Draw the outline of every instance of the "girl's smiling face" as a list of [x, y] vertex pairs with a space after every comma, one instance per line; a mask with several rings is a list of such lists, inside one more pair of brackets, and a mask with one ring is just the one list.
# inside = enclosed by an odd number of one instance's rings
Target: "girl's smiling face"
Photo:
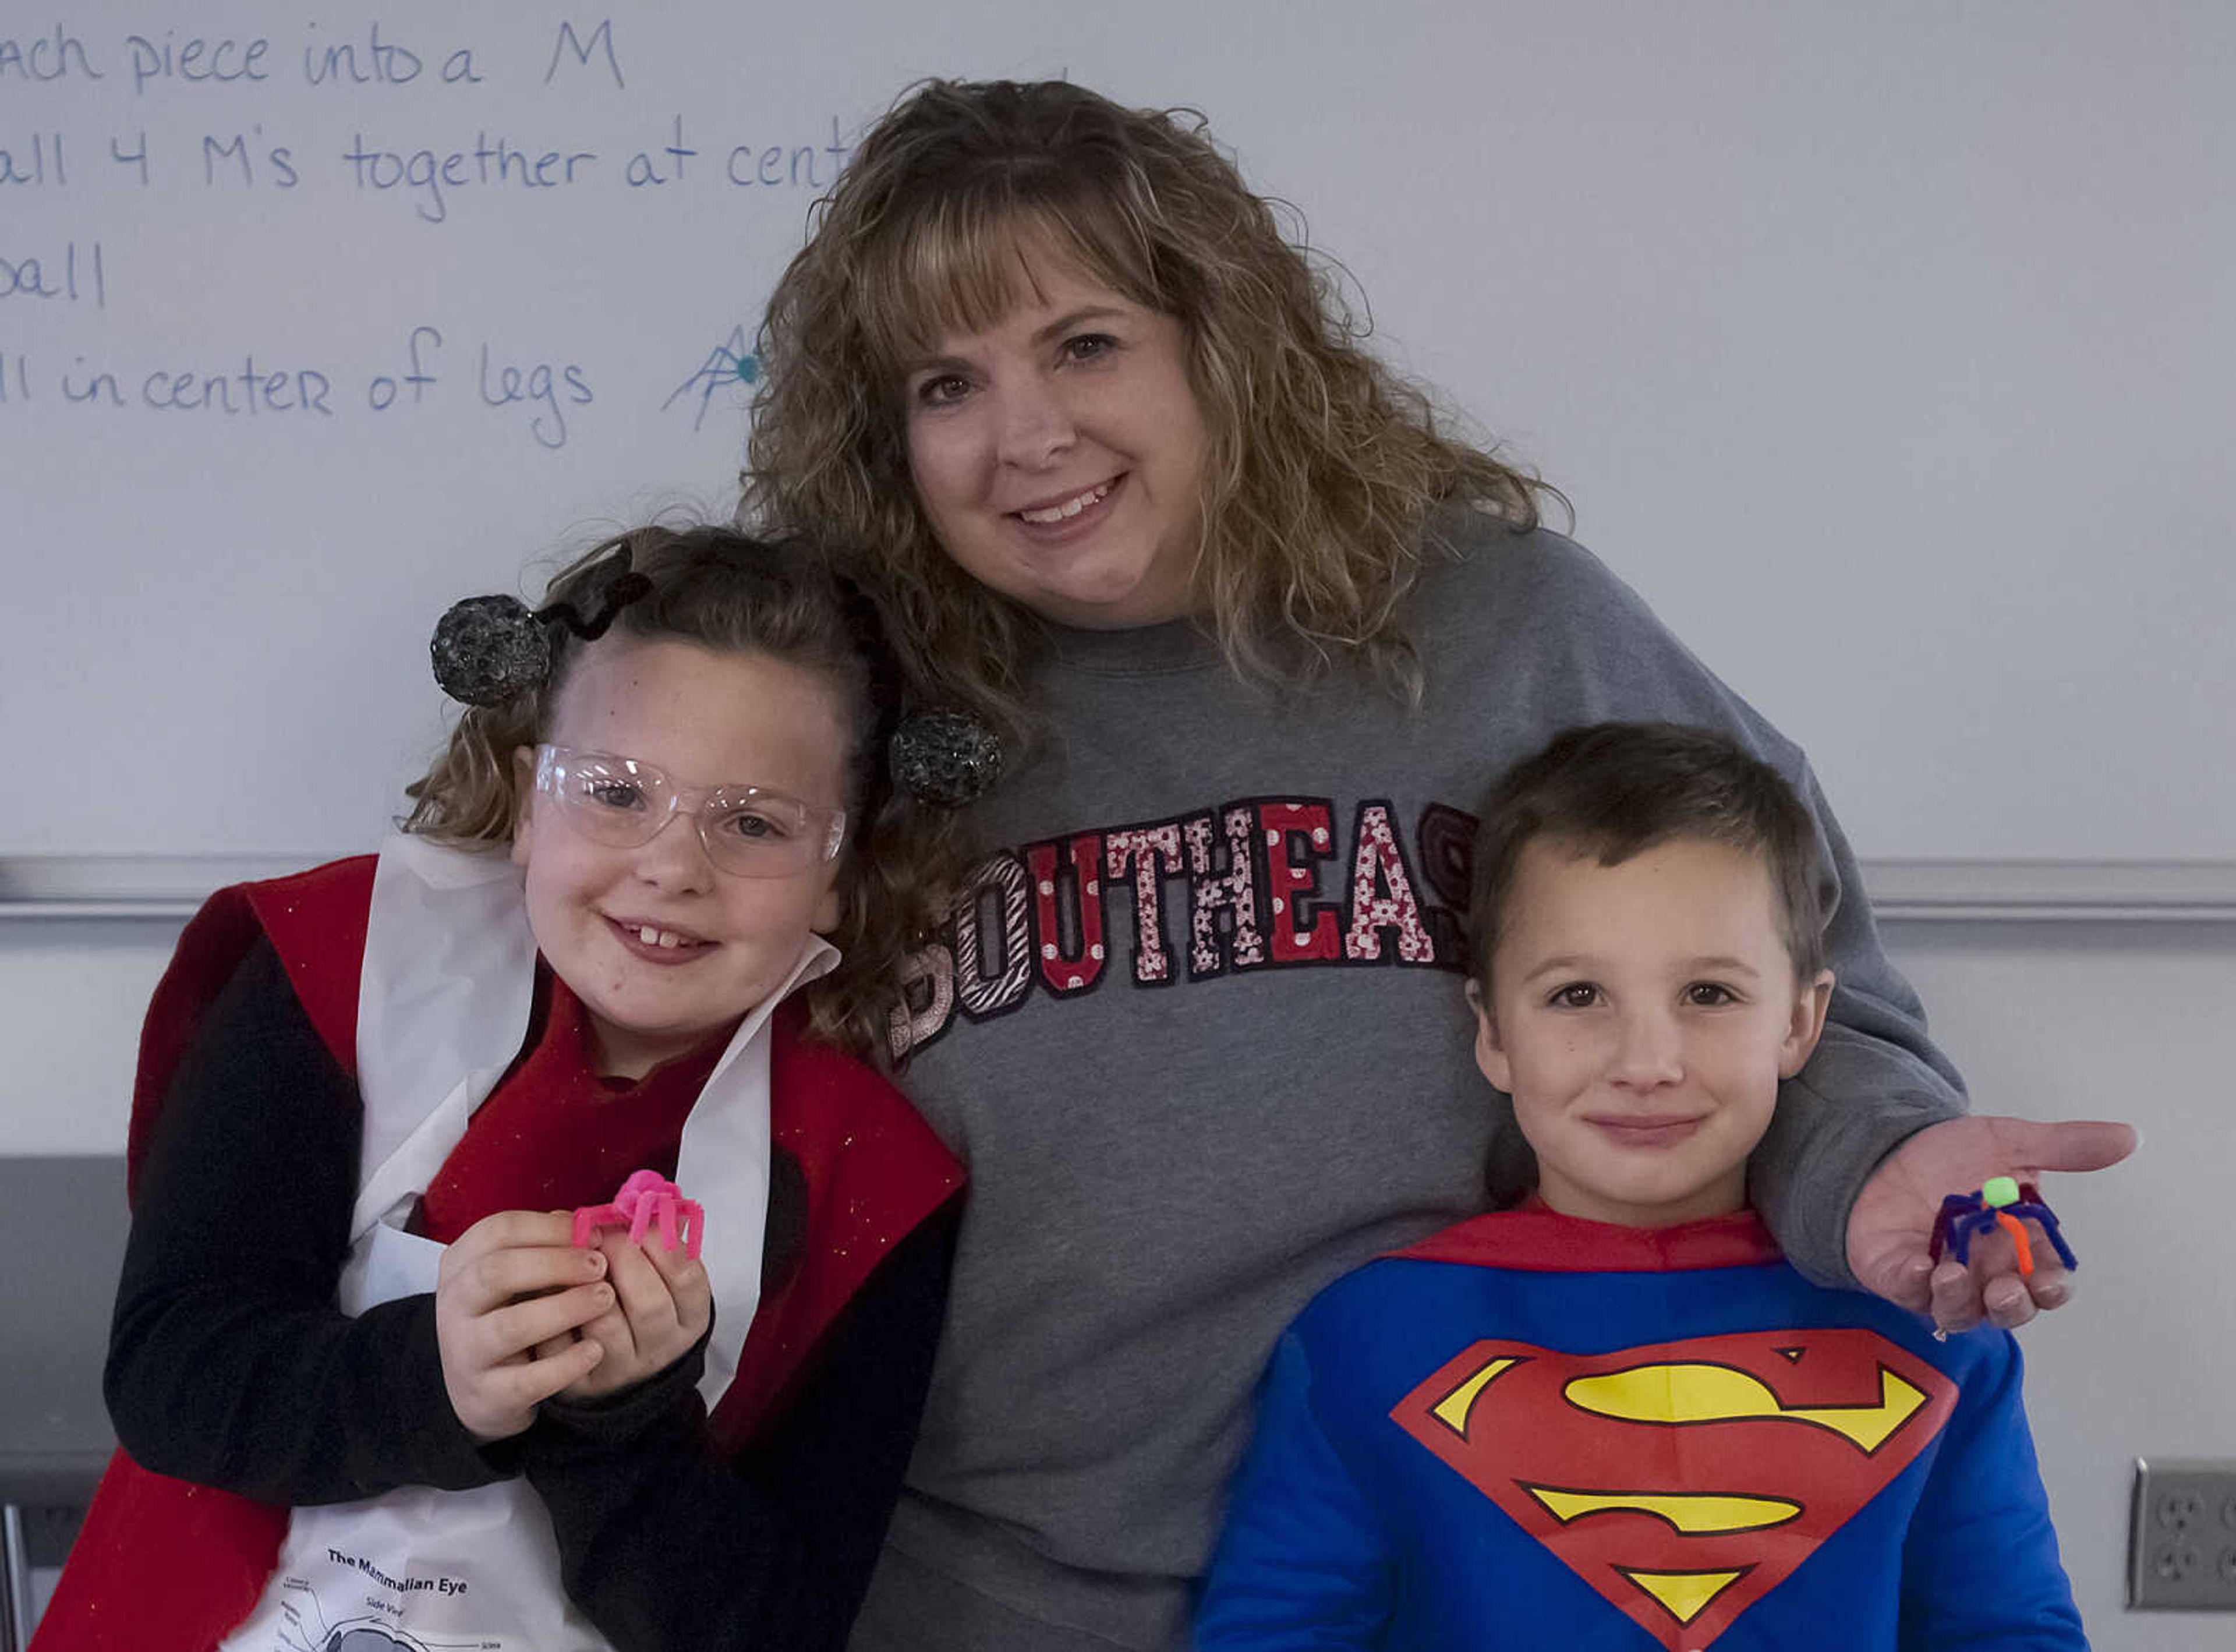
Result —
[[[535, 772], [534, 754], [515, 754], [524, 773], [511, 856], [524, 869], [529, 922], [542, 954], [585, 1005], [603, 1072], [629, 1078], [710, 1041], [776, 990], [791, 972], [812, 932], [828, 931], [838, 920], [836, 858], [785, 877], [739, 877], [713, 865], [691, 811], [680, 809], [647, 844], [618, 848], [585, 838], [525, 779]], [[850, 730], [839, 690], [822, 675], [762, 652], [721, 653], [678, 639], [640, 640], [615, 633], [588, 647], [566, 681], [545, 737], [549, 743], [639, 759], [691, 787], [752, 786], [786, 794], [819, 809], [844, 809]]]
[[1537, 839], [1522, 848], [1490, 967], [1490, 1004], [1478, 1006], [1477, 1063], [1493, 1084], [1512, 1096], [1518, 1123], [1538, 1158], [1540, 1197], [1560, 1213], [1626, 1226], [1657, 1227], [1736, 1210], [1745, 1203], [1746, 1160], [1770, 1123], [1780, 1080], [1799, 1071], [1820, 1034], [1832, 980], [1829, 972], [1801, 983], [1786, 949], [1779, 898], [1762, 856], [1706, 840], [1675, 838], [1610, 866], [1569, 844]]
[[1130, 629], [1175, 619], [1187, 613], [1200, 530], [1207, 431], [1188, 372], [1186, 333], [1176, 318], [1134, 303], [1061, 261], [1029, 260], [1018, 303], [983, 332], [945, 334], [906, 370], [904, 385], [909, 464], [920, 506], [947, 556], [983, 584], [1060, 623], [1090, 629]]

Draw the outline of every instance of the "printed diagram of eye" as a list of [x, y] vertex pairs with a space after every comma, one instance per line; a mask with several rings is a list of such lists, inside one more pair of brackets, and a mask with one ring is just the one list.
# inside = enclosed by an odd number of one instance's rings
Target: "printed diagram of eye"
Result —
[[717, 394], [736, 388], [742, 397], [735, 405], [740, 406], [760, 377], [760, 363], [753, 352], [743, 326], [733, 326], [726, 340], [709, 353], [701, 366], [683, 381], [661, 405], [663, 412], [679, 399], [696, 392], [699, 405], [694, 420], [694, 431], [700, 430], [711, 403]]
[[[336, 1623], [319, 1636], [306, 1615], [293, 1617], [290, 1626], [280, 1629], [278, 1642], [290, 1652], [430, 1652], [426, 1645], [384, 1617], [368, 1616], [348, 1618]], [[323, 1616], [313, 1592], [306, 1605], [322, 1621]]]
[[[430, 1643], [415, 1636], [386, 1615], [359, 1615], [329, 1622], [319, 1589], [306, 1577], [289, 1577], [283, 1583], [273, 1641], [283, 1652], [449, 1652], [473, 1642], [451, 1640]], [[462, 1580], [444, 1580], [437, 1593], [463, 1594], [468, 1585]], [[393, 1588], [398, 1586], [360, 1560], [358, 1563], [371, 1576]], [[365, 1604], [378, 1604], [368, 1596]], [[401, 1614], [401, 1606], [391, 1609]]]
[[424, 1652], [419, 1642], [376, 1621], [368, 1621], [339, 1626], [327, 1638], [319, 1652]]

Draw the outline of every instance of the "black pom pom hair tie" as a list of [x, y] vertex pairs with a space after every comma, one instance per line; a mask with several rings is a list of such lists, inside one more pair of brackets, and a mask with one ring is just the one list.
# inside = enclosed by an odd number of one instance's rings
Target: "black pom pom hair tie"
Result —
[[939, 808], [957, 809], [991, 792], [1003, 772], [1003, 753], [996, 733], [975, 714], [955, 708], [934, 708], [901, 715], [901, 673], [878, 605], [853, 581], [842, 575], [837, 577], [857, 650], [870, 665], [871, 701], [877, 708], [871, 749], [882, 747], [886, 755], [885, 781], [921, 802]]
[[[443, 615], [431, 642], [431, 657], [437, 682], [449, 697], [469, 706], [489, 708], [545, 686], [553, 665], [551, 627], [562, 625], [579, 640], [590, 642], [602, 637], [621, 609], [652, 589], [652, 580], [633, 569], [626, 545], [618, 550], [594, 612], [587, 620], [570, 602], [556, 602], [535, 611], [510, 596], [484, 596], [461, 600]], [[838, 581], [856, 648], [869, 664], [875, 721], [870, 747], [886, 752], [884, 779], [925, 805], [957, 809], [988, 793], [1000, 780], [1004, 757], [997, 734], [976, 714], [955, 708], [937, 708], [901, 715], [901, 674], [875, 603], [843, 576]]]
[[989, 793], [999, 780], [1003, 767], [1003, 753], [996, 733], [974, 714], [950, 708], [937, 708], [913, 714], [899, 722], [889, 741], [891, 771], [895, 784], [920, 800], [941, 807], [957, 808]]
[[598, 609], [586, 620], [573, 603], [561, 600], [533, 611], [516, 597], [499, 595], [467, 598], [454, 604], [439, 621], [431, 642], [431, 657], [437, 682], [450, 697], [469, 706], [490, 707], [545, 686], [553, 664], [550, 627], [561, 624], [582, 642], [602, 638], [623, 608], [651, 590], [652, 582], [630, 566], [630, 554], [625, 546], [614, 556], [615, 569], [601, 589]]

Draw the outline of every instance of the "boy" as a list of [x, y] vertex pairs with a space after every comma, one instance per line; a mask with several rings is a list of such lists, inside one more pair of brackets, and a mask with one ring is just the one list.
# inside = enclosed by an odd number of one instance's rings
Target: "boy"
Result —
[[1666, 1649], [2084, 1647], [2019, 1402], [2019, 1356], [2009, 1333], [1982, 1329], [1937, 1344], [1926, 1326], [1875, 1298], [1812, 1286], [1786, 1264], [1746, 1200], [1746, 1160], [1821, 1033], [1833, 978], [1821, 965], [1822, 903], [1814, 829], [1781, 777], [1719, 735], [1662, 725], [1601, 725], [1568, 732], [1493, 786], [1481, 813], [1470, 918], [1477, 1064], [1511, 1102], [1535, 1156], [1536, 1195], [1370, 1264], [1324, 1291], [1281, 1339], [1200, 1607], [1199, 1646]]

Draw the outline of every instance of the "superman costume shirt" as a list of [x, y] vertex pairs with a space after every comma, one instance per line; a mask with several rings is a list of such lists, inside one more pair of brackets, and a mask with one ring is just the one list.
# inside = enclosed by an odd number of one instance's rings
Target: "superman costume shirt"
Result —
[[2084, 1647], [2021, 1405], [2019, 1352], [2009, 1334], [1983, 1328], [1937, 1344], [1924, 1323], [1877, 1299], [1813, 1287], [1786, 1263], [1751, 1211], [1658, 1231], [1607, 1226], [1535, 1208], [1478, 1217], [1350, 1274], [1323, 1292], [1282, 1337], [1261, 1392], [1259, 1421], [1199, 1608], [1198, 1647], [1693, 1649]]

